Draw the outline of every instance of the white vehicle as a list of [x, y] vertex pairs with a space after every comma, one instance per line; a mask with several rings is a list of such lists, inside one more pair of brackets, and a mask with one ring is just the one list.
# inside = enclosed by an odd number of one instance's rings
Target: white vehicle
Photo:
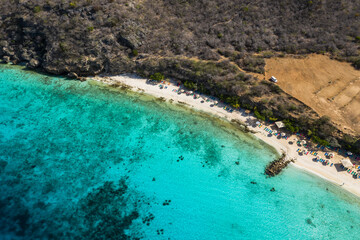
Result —
[[275, 83], [277, 83], [277, 79], [273, 76], [271, 76], [270, 80]]

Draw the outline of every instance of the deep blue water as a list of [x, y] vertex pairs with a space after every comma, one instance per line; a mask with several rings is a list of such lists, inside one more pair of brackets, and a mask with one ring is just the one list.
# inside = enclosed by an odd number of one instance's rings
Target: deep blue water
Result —
[[233, 126], [210, 117], [147, 97], [97, 83], [92, 81], [80, 82], [24, 71], [19, 67], [0, 65], [0, 239], [230, 239], [356, 239], [360, 233], [360, 201], [348, 193], [318, 178], [291, 167], [275, 178], [265, 178], [264, 167], [278, 155], [262, 142], [246, 134], [236, 131]]

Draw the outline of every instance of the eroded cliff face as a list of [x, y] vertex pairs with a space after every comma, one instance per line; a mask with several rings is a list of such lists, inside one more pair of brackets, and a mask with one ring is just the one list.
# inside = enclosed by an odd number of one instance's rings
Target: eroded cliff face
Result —
[[311, 109], [282, 91], [277, 87], [247, 74], [243, 70], [260, 74], [264, 72], [265, 57], [280, 56], [287, 53], [298, 54], [329, 52], [334, 57], [349, 61], [360, 68], [359, 48], [360, 24], [360, 1], [330, 0], [325, 1], [271, 0], [245, 0], [241, 1], [223, 0], [192, 1], [164, 0], [127, 1], [123, 0], [47, 0], [0, 0], [0, 58], [5, 62], [26, 63], [29, 68], [40, 69], [50, 73], [68, 75], [75, 78], [103, 73], [116, 74], [134, 72], [147, 77], [158, 71], [165, 75], [188, 83], [201, 91], [212, 94], [233, 105], [255, 110], [267, 118], [289, 119], [299, 130], [304, 131], [320, 122], [327, 127], [322, 130], [315, 129], [321, 138], [340, 137], [342, 133], [334, 129], [331, 123], [320, 121], [318, 115]]

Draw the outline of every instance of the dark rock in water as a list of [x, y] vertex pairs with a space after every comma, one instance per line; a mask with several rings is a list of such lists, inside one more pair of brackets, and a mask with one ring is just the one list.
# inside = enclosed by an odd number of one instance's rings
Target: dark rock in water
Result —
[[170, 205], [171, 200], [165, 200], [163, 204], [161, 205], [166, 206]]
[[155, 177], [153, 177], [152, 181], [156, 181]]
[[258, 184], [256, 182], [252, 181], [249, 183], [254, 184]]
[[271, 192], [275, 192], [275, 188], [271, 188], [270, 190]]
[[235, 164], [238, 165], [239, 165], [239, 161], [236, 161]]
[[[130, 239], [126, 232], [132, 224], [132, 222], [140, 216], [138, 210], [136, 203], [137, 199], [130, 200], [127, 196], [131, 193], [124, 179], [117, 182], [106, 182], [102, 185], [88, 193], [86, 197], [80, 200], [79, 204], [77, 206], [76, 213], [73, 217], [77, 219], [85, 216], [82, 227], [77, 234], [81, 234], [76, 238], [75, 236], [73, 239], [84, 239], [85, 237], [89, 239]], [[149, 215], [149, 219], [153, 218]]]
[[309, 218], [307, 218], [306, 221], [306, 223], [314, 227], [316, 227], [315, 223], [314, 225], [311, 219]]
[[150, 223], [155, 217], [151, 212], [148, 217], [147, 215], [146, 217], [142, 219], [143, 224], [146, 224], [148, 227], [150, 224]]
[[8, 163], [7, 161], [1, 160], [0, 161], [0, 173], [4, 170]]
[[273, 161], [267, 166], [265, 170], [265, 174], [271, 177], [278, 175], [289, 163], [293, 161], [294, 160], [285, 160], [285, 158], [286, 156], [284, 152], [280, 158]]

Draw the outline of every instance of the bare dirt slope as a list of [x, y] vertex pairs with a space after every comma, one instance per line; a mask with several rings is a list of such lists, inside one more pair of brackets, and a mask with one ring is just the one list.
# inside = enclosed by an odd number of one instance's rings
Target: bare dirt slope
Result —
[[331, 59], [327, 56], [323, 55], [316, 55], [314, 54], [302, 59], [294, 58], [274, 58], [266, 60], [265, 75], [266, 79], [275, 76], [278, 80], [278, 84], [284, 91], [297, 98], [315, 110], [321, 116], [326, 115], [342, 129], [346, 132], [360, 134], [360, 71], [355, 69], [348, 63], [336, 61]]

